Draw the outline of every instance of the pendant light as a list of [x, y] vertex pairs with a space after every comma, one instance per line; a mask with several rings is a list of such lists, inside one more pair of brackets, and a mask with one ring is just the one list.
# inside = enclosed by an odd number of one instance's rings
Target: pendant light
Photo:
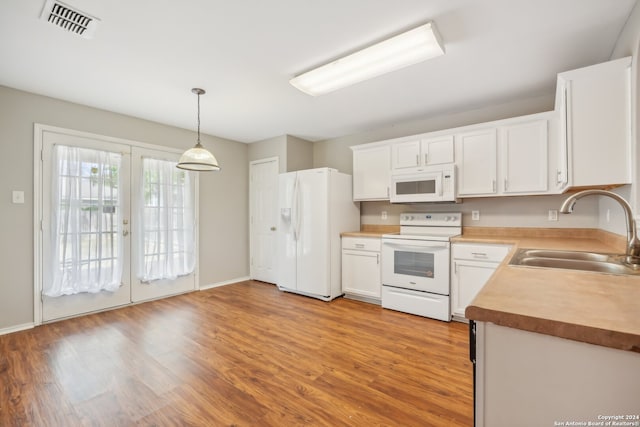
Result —
[[181, 157], [177, 165], [177, 168], [194, 171], [216, 171], [221, 170], [214, 155], [203, 147], [200, 140], [200, 95], [206, 94], [205, 90], [198, 88], [193, 88], [191, 91], [198, 96], [197, 111], [198, 117], [197, 142], [195, 146], [184, 153]]

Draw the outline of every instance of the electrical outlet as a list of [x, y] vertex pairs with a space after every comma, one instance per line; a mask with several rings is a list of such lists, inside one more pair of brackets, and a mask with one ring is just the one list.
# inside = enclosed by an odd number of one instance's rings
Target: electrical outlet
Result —
[[558, 221], [558, 210], [552, 209], [550, 210], [548, 210], [548, 220], [551, 221]]
[[381, 219], [383, 220], [387, 220], [388, 217], [387, 212], [388, 211], [382, 211], [381, 214]]
[[475, 221], [479, 221], [480, 219], [480, 212], [477, 210], [473, 210], [472, 213], [472, 220]]
[[24, 195], [24, 191], [13, 191], [12, 194], [12, 202], [15, 204], [24, 204], [25, 202]]

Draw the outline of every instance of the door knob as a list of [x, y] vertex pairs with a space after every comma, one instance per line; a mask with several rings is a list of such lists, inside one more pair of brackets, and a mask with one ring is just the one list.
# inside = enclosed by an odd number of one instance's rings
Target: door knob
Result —
[[122, 233], [125, 237], [129, 235], [129, 231], [125, 229], [124, 229]]

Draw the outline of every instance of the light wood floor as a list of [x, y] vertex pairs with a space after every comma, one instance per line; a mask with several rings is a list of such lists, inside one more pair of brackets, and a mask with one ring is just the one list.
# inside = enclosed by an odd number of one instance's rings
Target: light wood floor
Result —
[[55, 323], [0, 337], [0, 426], [275, 426], [472, 426], [472, 368], [468, 358], [467, 325], [447, 323], [383, 309], [374, 305], [341, 298], [329, 303], [278, 291], [273, 285], [250, 281]]

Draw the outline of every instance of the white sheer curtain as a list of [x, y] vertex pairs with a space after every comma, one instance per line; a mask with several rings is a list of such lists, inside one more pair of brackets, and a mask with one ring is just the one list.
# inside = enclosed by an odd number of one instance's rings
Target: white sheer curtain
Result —
[[86, 292], [115, 291], [121, 284], [123, 257], [123, 243], [121, 235], [121, 198], [119, 189], [123, 186], [119, 175], [122, 154], [83, 148], [56, 145], [53, 150], [51, 213], [53, 280], [49, 281], [42, 293], [48, 296], [55, 297]]
[[195, 193], [190, 173], [176, 167], [176, 162], [144, 157], [142, 161], [142, 205], [138, 212], [142, 239], [139, 235], [136, 240], [140, 246], [137, 252], [140, 257], [137, 261], [138, 269], [138, 277], [142, 283], [165, 279], [172, 280], [191, 273], [195, 270]]

